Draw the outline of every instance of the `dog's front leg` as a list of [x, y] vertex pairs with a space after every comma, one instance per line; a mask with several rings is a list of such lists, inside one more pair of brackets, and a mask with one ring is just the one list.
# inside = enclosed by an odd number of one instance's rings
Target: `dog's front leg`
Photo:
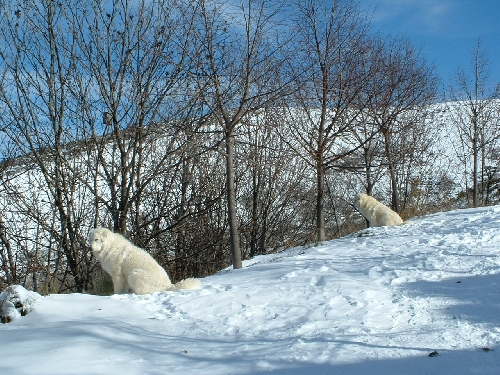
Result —
[[114, 293], [117, 294], [125, 294], [129, 292], [128, 284], [127, 283], [124, 277], [120, 275], [113, 275], [112, 278], [114, 289]]

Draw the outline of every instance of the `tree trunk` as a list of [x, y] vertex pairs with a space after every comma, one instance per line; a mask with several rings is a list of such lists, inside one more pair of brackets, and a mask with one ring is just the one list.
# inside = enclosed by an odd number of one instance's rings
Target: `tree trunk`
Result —
[[316, 212], [317, 230], [317, 234], [316, 238], [317, 242], [325, 241], [326, 236], [325, 235], [325, 227], [324, 204], [324, 171], [321, 159], [317, 163], [317, 195]]
[[473, 207], [478, 207], [478, 152], [479, 154], [478, 145], [478, 131], [477, 116], [474, 112], [473, 121], [473, 132], [474, 132], [472, 141], [473, 155]]
[[235, 180], [234, 161], [233, 157], [234, 151], [234, 135], [230, 132], [226, 134], [226, 182], [229, 226], [230, 244], [233, 268], [236, 269], [242, 268], [242, 264], [239, 235], [238, 223], [236, 213], [236, 194], [234, 180]]
[[395, 212], [400, 213], [399, 201], [399, 197], [398, 190], [397, 181], [394, 163], [393, 164], [392, 156], [390, 148], [390, 134], [387, 128], [383, 128], [382, 132], [384, 136], [386, 156], [388, 161], [388, 166], [391, 183], [392, 199], [392, 208]]
[[7, 257], [2, 250], [1, 252], [2, 258], [2, 268], [4, 271], [6, 279], [8, 285], [14, 284], [18, 282], [16, 272], [16, 266], [13, 251], [9, 240], [7, 237], [7, 232], [5, 222], [2, 216], [0, 216], [0, 240], [2, 244], [5, 248], [7, 253]]
[[257, 255], [258, 249], [257, 250], [258, 242], [258, 201], [259, 197], [260, 181], [257, 170], [257, 166], [255, 166], [252, 172], [252, 216], [250, 232], [250, 256], [251, 258]]

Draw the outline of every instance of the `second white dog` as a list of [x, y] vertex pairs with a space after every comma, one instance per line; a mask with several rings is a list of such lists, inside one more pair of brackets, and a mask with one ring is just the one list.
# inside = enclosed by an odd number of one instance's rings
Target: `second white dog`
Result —
[[371, 196], [363, 193], [356, 194], [354, 201], [354, 205], [357, 209], [369, 222], [371, 226], [396, 226], [404, 223], [399, 214], [395, 212]]
[[94, 255], [100, 262], [104, 270], [111, 275], [115, 294], [122, 294], [130, 292], [137, 294], [149, 294], [155, 292], [183, 289], [197, 289], [201, 288], [201, 281], [191, 278], [183, 280], [175, 284], [172, 284], [168, 275], [164, 269], [156, 262], [152, 256], [142, 249], [133, 244], [120, 234], [113, 232], [106, 228], [96, 228], [89, 233], [89, 242]]

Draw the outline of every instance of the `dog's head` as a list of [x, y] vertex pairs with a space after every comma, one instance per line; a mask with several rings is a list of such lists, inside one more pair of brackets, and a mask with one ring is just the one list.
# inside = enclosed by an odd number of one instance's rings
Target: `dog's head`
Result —
[[363, 198], [363, 197], [367, 194], [359, 193], [355, 196], [354, 201], [354, 203], [353, 203], [356, 208], [359, 209], [360, 207], [361, 202]]
[[90, 246], [93, 252], [96, 256], [103, 250], [104, 250], [104, 245], [106, 241], [106, 240], [110, 235], [112, 233], [109, 229], [105, 228], [98, 228], [91, 230], [89, 234], [88, 239]]

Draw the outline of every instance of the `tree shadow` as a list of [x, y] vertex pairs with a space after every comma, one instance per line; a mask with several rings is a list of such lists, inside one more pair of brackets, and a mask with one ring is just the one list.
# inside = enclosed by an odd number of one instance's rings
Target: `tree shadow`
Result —
[[425, 297], [450, 299], [456, 303], [447, 306], [444, 312], [449, 315], [454, 319], [463, 319], [473, 323], [489, 324], [500, 328], [500, 274], [491, 274], [489, 275], [478, 275], [454, 278], [437, 281], [418, 281], [405, 284], [405, 288], [408, 288], [410, 295]]
[[291, 375], [330, 375], [334, 374], [345, 375], [398, 375], [402, 374], [407, 375], [442, 374], [464, 375], [471, 374], [494, 375], [500, 373], [500, 353], [493, 351], [487, 353], [480, 350], [440, 351], [438, 356], [434, 357], [430, 357], [426, 354], [419, 356], [400, 358], [396, 358], [372, 359], [360, 362], [339, 364], [322, 364], [300, 363], [281, 364], [283, 367], [278, 370], [257, 372], [256, 374]]

